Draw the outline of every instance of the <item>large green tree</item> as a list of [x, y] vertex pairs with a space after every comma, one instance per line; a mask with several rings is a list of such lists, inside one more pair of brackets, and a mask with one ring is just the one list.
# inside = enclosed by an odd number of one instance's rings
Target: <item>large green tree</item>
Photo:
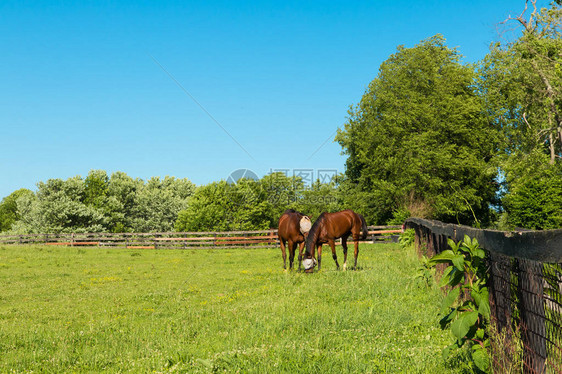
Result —
[[189, 197], [195, 192], [195, 186], [188, 179], [179, 179], [167, 176], [162, 179], [156, 177], [150, 178], [147, 182], [136, 194], [135, 207], [133, 210], [134, 217], [132, 230], [136, 232], [165, 231], [172, 231], [179, 212], [187, 207]]
[[214, 182], [197, 188], [193, 196], [189, 199], [187, 208], [179, 213], [175, 226], [176, 231], [213, 231], [269, 229], [277, 226], [280, 215], [288, 208], [297, 208], [302, 201], [303, 183], [299, 178], [286, 177], [283, 173], [275, 173], [265, 176], [259, 180], [241, 179], [232, 184], [224, 181]]
[[559, 2], [551, 4], [549, 8], [538, 9], [535, 0], [527, 0], [523, 11], [518, 16], [509, 18], [504, 23], [510, 26], [519, 26], [520, 36], [512, 42], [505, 44], [496, 43], [480, 65], [477, 83], [479, 91], [485, 100], [487, 115], [502, 131], [503, 139], [502, 148], [503, 152], [499, 164], [502, 172], [504, 188], [503, 208], [506, 216], [502, 221], [510, 226], [530, 228], [559, 228], [562, 205], [558, 204], [562, 192], [556, 189], [562, 182], [562, 25], [562, 9]]
[[[37, 193], [12, 194], [5, 205], [10, 207], [9, 211], [18, 213], [11, 215], [10, 228], [13, 232], [26, 233], [134, 231], [138, 232], [159, 231], [171, 231], [180, 211], [186, 207], [189, 198], [196, 188], [189, 180], [171, 177], [159, 178], [155, 177], [145, 182], [139, 179], [134, 179], [121, 172], [115, 172], [110, 178], [104, 170], [92, 170], [85, 179], [78, 176], [66, 180], [52, 179], [37, 183]], [[0, 205], [0, 215], [2, 212], [2, 205]]]
[[0, 232], [10, 230], [12, 227], [12, 225], [21, 219], [22, 213], [18, 209], [17, 201], [22, 197], [26, 196], [28, 197], [33, 195], [33, 192], [27, 189], [20, 189], [15, 191], [8, 196], [2, 199], [0, 203]]
[[85, 204], [86, 198], [86, 185], [80, 175], [66, 180], [56, 179], [50, 179], [45, 182], [39, 182], [37, 185], [37, 207], [41, 223], [42, 223], [41, 231], [46, 233], [57, 232], [98, 232], [105, 231], [107, 224], [107, 220], [102, 210], [92, 205]]
[[490, 163], [497, 151], [498, 131], [485, 115], [483, 102], [475, 88], [473, 66], [461, 64], [461, 55], [454, 49], [447, 48], [444, 37], [436, 35], [411, 48], [400, 47], [380, 67], [378, 75], [370, 84], [358, 105], [350, 109], [348, 121], [336, 137], [348, 158], [346, 162], [346, 177], [341, 190], [346, 205], [363, 213], [369, 222], [384, 223], [398, 213], [408, 212], [413, 215], [464, 223], [487, 220], [495, 197], [496, 185], [496, 168]]

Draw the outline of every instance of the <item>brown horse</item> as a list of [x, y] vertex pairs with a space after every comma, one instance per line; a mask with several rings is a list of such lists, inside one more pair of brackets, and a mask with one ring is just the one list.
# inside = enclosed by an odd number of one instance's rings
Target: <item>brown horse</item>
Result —
[[290, 269], [292, 269], [297, 244], [299, 244], [299, 255], [298, 259], [299, 263], [299, 271], [301, 267], [302, 252], [308, 231], [310, 228], [310, 218], [303, 214], [292, 209], [287, 209], [282, 215], [279, 220], [278, 231], [278, 236], [280, 243], [284, 265], [284, 269], [286, 269], [286, 253], [285, 244], [287, 241], [289, 252]]
[[[368, 234], [367, 226], [364, 217], [351, 210], [345, 210], [340, 212], [330, 213], [322, 213], [314, 223], [309, 232], [306, 242], [306, 250], [304, 255], [305, 261], [305, 270], [310, 273], [317, 261], [319, 271], [321, 267], [321, 260], [322, 244], [328, 243], [332, 251], [332, 255], [338, 269], [339, 265], [335, 249], [335, 240], [341, 237], [344, 256], [344, 263], [343, 268], [346, 269], [347, 253], [347, 239], [351, 235], [354, 241], [355, 248], [354, 255], [355, 259], [354, 268], [357, 268], [358, 246], [358, 241], [366, 238]], [[316, 262], [315, 256], [315, 248], [318, 248], [318, 257]]]

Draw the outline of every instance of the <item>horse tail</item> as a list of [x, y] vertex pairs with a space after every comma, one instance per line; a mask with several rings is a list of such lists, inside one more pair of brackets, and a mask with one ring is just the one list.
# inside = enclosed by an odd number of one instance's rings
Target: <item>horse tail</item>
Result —
[[359, 218], [361, 219], [362, 225], [362, 235], [361, 239], [364, 240], [367, 238], [368, 234], [368, 230], [366, 222], [364, 218], [361, 214], [358, 214]]

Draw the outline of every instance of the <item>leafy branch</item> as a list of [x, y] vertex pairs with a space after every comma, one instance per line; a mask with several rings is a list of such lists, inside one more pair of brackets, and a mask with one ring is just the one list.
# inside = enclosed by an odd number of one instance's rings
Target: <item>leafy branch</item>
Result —
[[446, 348], [443, 353], [444, 357], [448, 356], [452, 350], [462, 348], [466, 343], [471, 349], [472, 359], [475, 366], [480, 370], [485, 372], [489, 371], [490, 365], [487, 350], [490, 344], [487, 330], [490, 318], [489, 295], [487, 285], [487, 277], [485, 261], [486, 253], [479, 245], [477, 240], [465, 236], [462, 242], [456, 243], [449, 238], [448, 243], [450, 248], [430, 258], [430, 264], [434, 266], [440, 263], [450, 264], [445, 270], [440, 282], [441, 287], [451, 287], [444, 300], [440, 311], [443, 316], [440, 322], [442, 329], [450, 329], [456, 340], [453, 344]]

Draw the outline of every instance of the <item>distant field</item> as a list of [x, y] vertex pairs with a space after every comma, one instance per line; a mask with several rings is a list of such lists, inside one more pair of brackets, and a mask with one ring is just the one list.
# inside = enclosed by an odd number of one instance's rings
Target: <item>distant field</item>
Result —
[[283, 272], [280, 249], [160, 250], [0, 246], [0, 372], [167, 372], [344, 373], [415, 372], [430, 373], [463, 372], [465, 365], [460, 357], [445, 362], [441, 357], [441, 349], [452, 342], [448, 332], [442, 332], [438, 327], [437, 314], [442, 296], [436, 288], [427, 288], [415, 278], [418, 261], [412, 249], [404, 250], [393, 244], [366, 244], [361, 247], [358, 271], [337, 272], [328, 250], [323, 258], [323, 272], [313, 274]]

